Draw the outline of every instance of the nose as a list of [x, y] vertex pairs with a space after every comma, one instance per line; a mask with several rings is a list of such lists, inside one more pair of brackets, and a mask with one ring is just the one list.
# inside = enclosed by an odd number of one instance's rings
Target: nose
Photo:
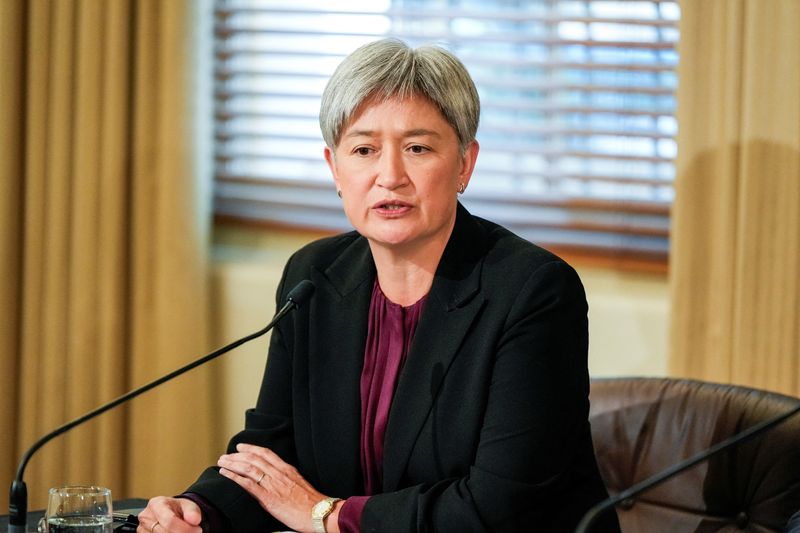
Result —
[[375, 183], [380, 187], [390, 190], [394, 190], [403, 186], [408, 183], [408, 179], [401, 151], [394, 149], [384, 149], [381, 153], [379, 161]]

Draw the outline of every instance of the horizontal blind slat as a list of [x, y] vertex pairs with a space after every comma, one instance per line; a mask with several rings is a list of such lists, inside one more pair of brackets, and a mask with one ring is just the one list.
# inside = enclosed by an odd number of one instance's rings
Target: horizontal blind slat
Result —
[[[603, 182], [622, 185], [663, 186], [668, 186], [672, 182], [662, 178], [599, 174], [595, 175], [585, 174], [553, 173], [546, 175], [539, 173], [522, 171], [514, 174], [519, 176], [551, 180], [570, 180]], [[219, 170], [216, 175], [217, 181], [246, 182], [257, 184], [262, 184], [272, 181], [285, 182], [285, 177], [272, 176], [268, 173], [256, 174], [236, 174]], [[321, 180], [292, 181], [298, 186], [304, 187], [310, 184], [318, 184]], [[486, 171], [500, 173], [504, 170], [483, 167]]]
[[[671, 64], [606, 63], [549, 62], [538, 60], [523, 60], [511, 61], [495, 60], [478, 56], [466, 57], [462, 56], [462, 60], [473, 65], [479, 65], [502, 66], [516, 69], [533, 68], [548, 71], [560, 70], [611, 71], [623, 71], [654, 73], [674, 72], [676, 65]], [[229, 49], [215, 52], [220, 60], [214, 71], [215, 77], [220, 80], [226, 80], [239, 76], [256, 76], [281, 74], [281, 71], [275, 71], [265, 68], [258, 70], [253, 68], [235, 67], [230, 67], [227, 60], [232, 53]], [[272, 50], [268, 53], [290, 58], [294, 56], [301, 57], [319, 57], [319, 54], [301, 54], [288, 51]], [[252, 54], [256, 56], [268, 55], [263, 50]], [[247, 51], [233, 51], [238, 55], [248, 55]], [[340, 54], [330, 54], [330, 57], [342, 58]], [[287, 75], [294, 72], [286, 72]]]
[[[482, 146], [499, 153], [504, 152], [513, 155], [524, 152], [525, 154], [551, 157], [576, 158], [591, 160], [616, 160], [634, 162], [663, 163], [671, 163], [674, 158], [662, 156], [633, 155], [617, 153], [602, 153], [572, 150], [560, 150], [544, 148], [533, 146], [524, 149], [517, 147], [489, 142], [484, 142]], [[215, 158], [221, 161], [230, 160], [239, 157], [250, 159], [266, 159], [270, 157], [259, 153], [232, 149], [218, 148], [215, 152]], [[306, 137], [288, 136], [284, 137], [289, 140], [310, 140]]]
[[[452, 44], [458, 44], [465, 41], [474, 42], [497, 42], [514, 44], [537, 45], [553, 47], [580, 46], [591, 48], [611, 48], [640, 49], [664, 51], [676, 51], [676, 43], [672, 41], [648, 42], [580, 39], [569, 39], [545, 38], [521, 35], [491, 34], [468, 35], [454, 34], [441, 32], [431, 33], [395, 31], [392, 36], [405, 40], [430, 42], [446, 41]], [[255, 30], [245, 29], [233, 31], [232, 30], [216, 28], [215, 32], [222, 38], [233, 34], [252, 37], [269, 35], [315, 37], [325, 36], [356, 37], [378, 39], [386, 34], [376, 31], [371, 32], [304, 30], [283, 29], [279, 30]], [[243, 46], [239, 51], [248, 51]]]
[[[502, 102], [494, 101], [495, 102], [482, 103], [481, 107], [484, 112], [488, 110], [501, 109], [521, 111], [534, 111], [551, 115], [568, 114], [605, 114], [655, 117], [662, 116], [671, 116], [675, 110], [671, 108], [640, 108], [594, 107], [567, 106], [557, 104], [522, 102], [506, 101]], [[318, 119], [318, 114], [316, 110], [301, 114], [294, 112], [269, 112], [256, 109], [241, 111], [233, 109], [228, 109], [228, 102], [236, 97], [232, 96], [217, 100], [217, 107], [214, 115], [217, 123], [223, 124], [239, 117], [299, 119], [309, 118]], [[283, 94], [277, 93], [269, 93], [272, 98], [292, 98], [298, 96], [292, 93]]]
[[[425, 11], [424, 18], [428, 19], [439, 18], [447, 19], [474, 18], [511, 22], [527, 22], [532, 21], [552, 24], [562, 22], [601, 23], [608, 23], [651, 26], [658, 27], [677, 27], [677, 20], [663, 19], [647, 19], [624, 17], [601, 17], [573, 16], [566, 14], [538, 14], [534, 12], [521, 12], [496, 9], [481, 11], [462, 9], [441, 9], [433, 8]], [[353, 10], [337, 10], [334, 6], [330, 9], [303, 9], [287, 7], [279, 8], [262, 8], [250, 6], [215, 8], [216, 20], [223, 23], [236, 15], [243, 15], [250, 16], [262, 14], [267, 15], [277, 15], [328, 16], [333, 15], [356, 16], [370, 16], [381, 15], [396, 19], [418, 19], [423, 16], [416, 12], [400, 9], [388, 9], [383, 11]]]
[[[495, 193], [481, 195], [479, 199], [467, 199], [472, 202], [481, 202], [495, 204], [499, 206], [547, 207], [600, 212], [651, 215], [666, 217], [669, 213], [669, 206], [659, 202], [606, 200], [595, 198], [572, 198], [537, 196], [529, 196]], [[309, 191], [324, 192], [325, 205], [333, 205], [340, 209], [340, 201], [334, 196], [335, 189], [330, 179], [321, 180], [301, 179], [290, 181], [275, 177], [253, 178], [228, 174], [220, 179], [231, 195], [235, 191], [257, 191], [253, 198], [261, 196], [265, 198], [271, 196], [264, 191], [279, 192], [283, 196], [299, 194], [299, 191]], [[239, 193], [242, 198], [247, 197], [245, 193]]]

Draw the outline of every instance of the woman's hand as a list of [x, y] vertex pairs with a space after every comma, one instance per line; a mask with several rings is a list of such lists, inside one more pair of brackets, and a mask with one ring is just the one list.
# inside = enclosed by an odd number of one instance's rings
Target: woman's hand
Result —
[[182, 533], [201, 533], [200, 523], [203, 516], [199, 507], [194, 501], [183, 498], [174, 498], [159, 496], [149, 500], [145, 509], [138, 515], [139, 523], [136, 533], [165, 533], [169, 532]]
[[[295, 467], [283, 461], [277, 454], [266, 448], [241, 443], [236, 446], [237, 453], [222, 455], [218, 461], [220, 473], [234, 481], [254, 497], [267, 512], [287, 526], [299, 532], [314, 532], [311, 520], [311, 511], [313, 506], [326, 497], [311, 486], [298, 472]], [[335, 511], [325, 519], [327, 533], [338, 533], [338, 511], [341, 505], [337, 505]]]

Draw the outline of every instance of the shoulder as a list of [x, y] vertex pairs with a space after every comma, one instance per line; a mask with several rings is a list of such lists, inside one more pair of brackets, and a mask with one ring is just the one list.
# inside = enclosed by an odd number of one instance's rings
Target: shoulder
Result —
[[363, 245], [366, 245], [366, 240], [355, 231], [352, 231], [320, 239], [305, 245], [292, 254], [288, 263], [297, 266], [308, 264], [319, 266], [329, 263], [343, 253], [347, 249], [354, 245], [358, 246], [363, 240]]
[[292, 254], [284, 268], [282, 285], [279, 291], [279, 298], [284, 297], [282, 292], [290, 289], [296, 284], [305, 279], [310, 279], [318, 272], [328, 272], [334, 275], [351, 270], [357, 266], [364, 267], [365, 259], [369, 254], [369, 247], [366, 239], [356, 232], [352, 231], [345, 233], [320, 239], [307, 244]]
[[310, 242], [295, 252], [289, 260], [303, 262], [324, 260], [336, 257], [349, 247], [361, 241], [367, 241], [355, 231], [347, 231], [349, 232], [330, 236]]
[[576, 270], [558, 255], [521, 237], [504, 227], [490, 221], [477, 217], [472, 218], [481, 227], [485, 237], [485, 244], [482, 264], [481, 283], [485, 294], [494, 300], [506, 300], [509, 305], [513, 302], [517, 305], [547, 306], [558, 303], [584, 311], [587, 305], [584, 287]]
[[481, 226], [486, 236], [486, 241], [484, 268], [491, 272], [503, 273], [507, 275], [528, 277], [537, 273], [541, 275], [551, 272], [573, 273], [577, 277], [573, 268], [564, 260], [554, 253], [534, 243], [519, 236], [503, 226], [479, 217], [473, 217], [477, 224]]

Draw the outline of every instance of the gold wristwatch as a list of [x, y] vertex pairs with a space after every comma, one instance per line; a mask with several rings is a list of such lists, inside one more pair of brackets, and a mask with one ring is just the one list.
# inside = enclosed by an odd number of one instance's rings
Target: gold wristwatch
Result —
[[341, 501], [341, 498], [325, 498], [313, 506], [311, 513], [312, 523], [315, 533], [327, 533], [325, 528], [324, 521], [327, 516], [333, 511], [335, 502]]

